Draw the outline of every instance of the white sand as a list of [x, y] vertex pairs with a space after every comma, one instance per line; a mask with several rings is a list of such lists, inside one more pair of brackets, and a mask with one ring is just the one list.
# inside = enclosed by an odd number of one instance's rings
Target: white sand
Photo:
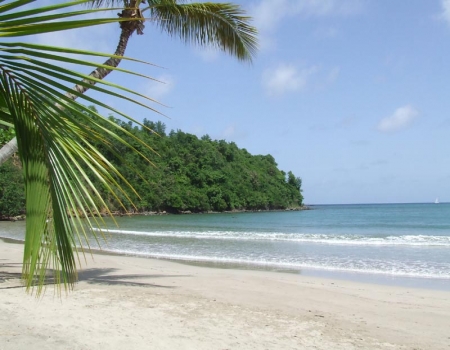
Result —
[[23, 246], [0, 241], [0, 350], [15, 349], [199, 349], [209, 350], [246, 349], [450, 349], [450, 293], [437, 291], [384, 286], [306, 277], [300, 275], [260, 271], [231, 270], [191, 266], [160, 260], [104, 255], [95, 255], [80, 275], [80, 281], [73, 292], [61, 299], [54, 295], [53, 287], [48, 287], [44, 297], [37, 299], [25, 293], [18, 280]]

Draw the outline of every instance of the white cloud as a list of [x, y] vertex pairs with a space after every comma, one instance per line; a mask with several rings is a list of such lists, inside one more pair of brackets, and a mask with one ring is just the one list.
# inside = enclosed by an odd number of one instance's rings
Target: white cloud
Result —
[[442, 18], [450, 24], [450, 0], [441, 0], [442, 11], [441, 16]]
[[377, 124], [377, 129], [382, 132], [392, 132], [404, 129], [410, 126], [419, 115], [419, 113], [416, 109], [409, 105], [406, 105], [395, 110], [395, 112], [390, 116], [384, 118]]
[[308, 68], [299, 69], [293, 65], [281, 64], [276, 69], [270, 70], [266, 70], [263, 75], [263, 85], [269, 95], [273, 96], [280, 95], [290, 92], [295, 92], [304, 90], [307, 86], [310, 79], [318, 70], [317, 66], [312, 66]]
[[290, 2], [287, 0], [262, 0], [259, 4], [255, 6], [251, 12], [254, 19], [254, 23], [259, 31], [270, 30], [274, 28], [284, 17], [288, 16], [290, 12], [289, 10], [291, 6]]
[[190, 132], [193, 134], [198, 135], [196, 136], [201, 137], [207, 134], [205, 127], [200, 125], [195, 125], [191, 127]]
[[[347, 16], [359, 13], [363, 8], [364, 4], [364, 0], [259, 0], [249, 11], [254, 20], [254, 24], [259, 32], [259, 46], [260, 50], [266, 50], [276, 46], [276, 41], [273, 35], [279, 24], [291, 18], [313, 18], [329, 16]], [[332, 29], [321, 35], [333, 36], [337, 34], [337, 29]]]
[[273, 96], [277, 96], [292, 92], [299, 92], [307, 90], [321, 91], [334, 83], [338, 79], [340, 71], [340, 67], [335, 67], [329, 70], [322, 68], [317, 65], [312, 65], [308, 67], [301, 68], [291, 64], [282, 64], [273, 69], [266, 69], [263, 74], [262, 83], [268, 95]]
[[247, 132], [238, 128], [235, 124], [231, 124], [233, 125], [228, 125], [221, 133], [218, 138], [218, 139], [235, 140], [233, 141], [240, 140], [247, 138]]
[[236, 126], [234, 125], [230, 125], [224, 130], [222, 134], [224, 138], [228, 139], [229, 138], [233, 137], [236, 133]]
[[261, 31], [272, 30], [283, 20], [287, 17], [297, 17], [295, 16], [310, 17], [334, 16], [338, 15], [342, 16], [354, 14], [360, 12], [363, 6], [362, 0], [262, 0], [250, 10], [255, 21], [255, 26]]
[[144, 95], [152, 99], [158, 100], [169, 93], [173, 88], [175, 84], [175, 81], [173, 77], [169, 75], [163, 75], [157, 78], [158, 81], [149, 81], [144, 89]]

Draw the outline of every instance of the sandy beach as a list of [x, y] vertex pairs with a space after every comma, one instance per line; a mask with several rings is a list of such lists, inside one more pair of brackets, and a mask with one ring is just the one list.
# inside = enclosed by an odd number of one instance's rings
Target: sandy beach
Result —
[[80, 272], [80, 280], [74, 291], [60, 298], [55, 295], [53, 286], [48, 287], [44, 296], [39, 299], [26, 294], [19, 281], [23, 245], [0, 242], [0, 349], [218, 349], [450, 349], [450, 293], [441, 291], [396, 287], [308, 277], [296, 274], [192, 266], [161, 260], [99, 254], [94, 254]]

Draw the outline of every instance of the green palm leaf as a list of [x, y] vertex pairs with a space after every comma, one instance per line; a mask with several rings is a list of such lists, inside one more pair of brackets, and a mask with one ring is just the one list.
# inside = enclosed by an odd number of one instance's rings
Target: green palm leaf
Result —
[[[119, 199], [118, 192], [127, 198], [127, 192], [118, 181], [133, 190], [126, 180], [115, 168], [93, 145], [104, 141], [104, 133], [133, 149], [134, 148], [117, 135], [119, 130], [129, 136], [134, 136], [107, 119], [74, 101], [67, 93], [71, 93], [88, 101], [104, 107], [129, 119], [133, 119], [88, 96], [79, 93], [67, 87], [84, 79], [81, 84], [87, 84], [93, 79], [97, 85], [91, 87], [101, 93], [125, 99], [155, 111], [149, 107], [113, 90], [119, 89], [131, 96], [145, 97], [126, 88], [90, 77], [79, 72], [61, 67], [61, 62], [68, 62], [82, 66], [102, 66], [83, 59], [83, 55], [96, 56], [106, 56], [99, 53], [56, 48], [38, 45], [6, 42], [0, 44], [0, 117], [3, 122], [14, 124], [25, 183], [27, 217], [23, 267], [23, 274], [27, 288], [38, 285], [37, 294], [41, 292], [49, 268], [53, 268], [55, 281], [69, 289], [76, 280], [77, 246], [88, 245], [87, 233], [101, 224], [101, 217], [96, 217], [102, 207], [107, 207], [91, 180], [94, 176]], [[119, 21], [115, 19], [61, 21], [48, 23], [55, 16], [43, 14], [87, 2], [79, 1], [18, 12], [17, 9], [30, 3], [30, 1], [15, 1], [0, 7], [0, 36], [11, 36], [20, 37], [24, 35], [76, 28]], [[63, 18], [83, 16], [87, 11], [64, 12]], [[82, 58], [71, 59], [52, 54], [62, 52], [77, 54]], [[116, 70], [129, 74], [135, 73], [117, 68]], [[38, 14], [35, 23], [32, 18]]]
[[187, 43], [191, 43], [206, 46], [215, 47], [227, 52], [241, 60], [252, 60], [257, 50], [257, 30], [249, 24], [251, 20], [238, 5], [227, 3], [214, 3], [210, 2], [198, 3], [190, 3], [186, 1], [174, 0], [91, 0], [91, 7], [124, 7], [122, 14], [124, 20], [130, 14], [142, 20], [142, 28], [145, 21], [153, 23], [163, 31], [172, 36], [176, 36]]
[[[108, 208], [94, 184], [93, 177], [119, 201], [122, 197], [131, 202], [128, 192], [137, 193], [122, 175], [93, 145], [102, 143], [108, 151], [120, 157], [105, 136], [124, 145], [146, 159], [144, 155], [122, 138], [120, 134], [130, 137], [134, 144], [152, 150], [132, 133], [74, 100], [78, 98], [106, 109], [145, 127], [127, 115], [83, 93], [89, 89], [136, 104], [155, 112], [160, 112], [135, 99], [157, 102], [132, 90], [103, 80], [110, 71], [150, 78], [128, 70], [116, 68], [122, 59], [132, 60], [124, 56], [127, 41], [134, 32], [142, 33], [146, 13], [163, 30], [188, 42], [217, 47], [243, 60], [251, 60], [256, 48], [256, 30], [248, 24], [249, 20], [236, 5], [209, 3], [180, 3], [174, 0], [73, 1], [42, 7], [29, 7], [36, 2], [31, 0], [0, 1], [0, 37], [7, 38], [26, 36], [120, 22], [122, 30], [116, 55], [65, 48], [8, 41], [0, 42], [0, 124], [14, 126], [25, 181], [26, 209], [27, 219], [23, 266], [23, 275], [27, 290], [37, 285], [37, 294], [41, 293], [49, 268], [53, 268], [55, 282], [69, 290], [76, 280], [78, 251], [89, 244], [88, 235], [103, 224], [99, 209]], [[98, 7], [119, 5], [123, 17], [87, 19], [83, 15], [105, 11], [105, 9], [72, 10], [75, 6], [87, 3]], [[95, 70], [88, 75], [63, 67], [67, 63], [80, 67], [91, 67]], [[109, 57], [104, 64], [92, 63], [87, 57]]]
[[156, 25], [160, 27], [162, 31], [166, 32], [170, 35], [177, 36], [185, 42], [216, 47], [231, 54], [242, 60], [252, 60], [257, 48], [256, 29], [248, 24], [250, 17], [243, 15], [243, 12], [238, 5], [217, 3], [198, 3], [178, 4], [173, 0], [153, 0], [149, 2], [148, 11], [151, 13], [150, 18], [155, 20]]

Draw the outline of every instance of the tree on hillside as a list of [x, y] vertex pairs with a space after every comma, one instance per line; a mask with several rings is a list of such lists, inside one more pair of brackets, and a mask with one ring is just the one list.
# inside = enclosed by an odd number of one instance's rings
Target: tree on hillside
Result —
[[[106, 23], [139, 21], [132, 18], [112, 18], [82, 19], [78, 16], [104, 11], [103, 9], [72, 10], [71, 8], [88, 2], [84, 0], [68, 2], [42, 7], [30, 7], [31, 1], [15, 1], [2, 2], [0, 9], [0, 37], [18, 38], [19, 42], [0, 40], [0, 123], [15, 130], [19, 157], [22, 165], [25, 190], [27, 216], [23, 266], [23, 275], [28, 289], [37, 283], [42, 287], [48, 266], [54, 268], [56, 284], [63, 283], [66, 288], [71, 287], [76, 280], [76, 244], [87, 244], [87, 231], [83, 217], [93, 217], [87, 221], [89, 228], [100, 225], [99, 207], [108, 207], [91, 179], [92, 176], [121, 203], [121, 198], [130, 199], [125, 187], [130, 191], [135, 191], [125, 177], [93, 146], [101, 142], [110, 152], [115, 152], [104, 136], [133, 150], [133, 154], [144, 156], [134, 145], [149, 149], [147, 145], [130, 132], [113, 121], [74, 101], [76, 97], [105, 108], [130, 120], [134, 119], [69, 86], [80, 80], [79, 86], [93, 89], [103, 94], [138, 103], [131, 98], [113, 91], [111, 87], [118, 88], [135, 96], [146, 97], [126, 88], [117, 86], [100, 79], [63, 67], [67, 63], [95, 67], [95, 71], [105, 69], [119, 70], [128, 74], [136, 74], [103, 64], [94, 64], [86, 60], [83, 55], [124, 59], [117, 56], [66, 48], [22, 43], [24, 36], [98, 25]], [[68, 58], [61, 54], [76, 54], [78, 58]], [[121, 136], [125, 135], [133, 140], [133, 146]]]
[[[152, 158], [153, 166], [132, 151], [118, 142], [110, 141], [116, 153], [111, 152], [103, 146], [103, 142], [94, 145], [119, 171], [139, 193], [140, 198], [128, 190], [130, 201], [124, 196], [119, 197], [126, 209], [109, 193], [102, 190], [101, 184], [93, 178], [96, 187], [100, 190], [101, 196], [113, 211], [124, 213], [130, 211], [148, 212], [149, 211], [177, 213], [188, 211], [193, 212], [243, 210], [269, 210], [292, 209], [302, 206], [301, 180], [291, 172], [286, 173], [280, 170], [274, 158], [270, 155], [251, 155], [241, 149], [233, 142], [229, 143], [223, 140], [212, 140], [209, 136], [199, 137], [180, 131], [171, 131], [168, 136], [165, 132], [166, 126], [160, 122], [152, 122], [144, 119], [143, 125], [158, 132], [158, 135], [146, 128], [117, 118], [109, 117], [146, 144], [151, 144], [153, 150], [158, 153], [158, 157], [153, 157], [152, 151], [135, 142], [133, 138], [124, 134], [124, 138], [146, 157]], [[9, 162], [9, 169], [6, 165], [0, 168], [0, 191], [0, 214], [5, 216], [18, 215], [25, 210], [22, 203], [23, 193], [23, 183], [19, 169]]]
[[[14, 131], [17, 138], [18, 153], [22, 168], [27, 215], [23, 264], [23, 275], [28, 289], [38, 282], [41, 288], [48, 267], [54, 267], [56, 284], [62, 283], [69, 288], [76, 279], [76, 259], [74, 249], [76, 242], [82, 243], [87, 229], [80, 217], [97, 212], [99, 202], [103, 206], [104, 202], [87, 175], [87, 171], [101, 182], [105, 189], [117, 193], [127, 193], [114, 177], [121, 178], [121, 173], [92, 146], [101, 139], [99, 130], [130, 147], [126, 141], [117, 135], [117, 131], [123, 128], [105, 119], [106, 127], [98, 122], [103, 117], [64, 95], [71, 89], [65, 86], [88, 76], [63, 67], [68, 62], [91, 68], [93, 64], [83, 59], [86, 52], [67, 48], [52, 47], [21, 42], [25, 36], [116, 22], [121, 19], [78, 19], [80, 15], [97, 12], [102, 10], [77, 11], [70, 9], [87, 1], [76, 1], [42, 7], [29, 7], [31, 1], [4, 1], [0, 9], [0, 36], [4, 38], [20, 38], [19, 42], [0, 40], [0, 124]], [[103, 82], [94, 89], [106, 95], [117, 96], [133, 102], [131, 98], [124, 97], [109, 89], [110, 83]], [[87, 96], [80, 96], [86, 101], [100, 105], [127, 118], [127, 116]], [[77, 54], [77, 58], [65, 58], [60, 53]], [[98, 218], [87, 222], [89, 227], [99, 223]], [[90, 52], [91, 56], [107, 56], [99, 53]], [[129, 89], [114, 86], [132, 94]], [[72, 220], [67, 216], [72, 212]], [[15, 195], [9, 191], [8, 196]]]
[[[76, 99], [78, 95], [84, 93], [99, 80], [104, 79], [112, 70], [119, 65], [125, 53], [130, 38], [135, 32], [139, 35], [144, 34], [145, 21], [150, 20], [170, 35], [175, 36], [188, 43], [192, 42], [199, 45], [215, 47], [227, 52], [241, 60], [251, 60], [256, 48], [256, 29], [249, 25], [250, 18], [245, 15], [238, 5], [227, 3], [182, 3], [178, 0], [92, 0], [88, 3], [93, 7], [109, 6], [113, 7], [118, 6], [123, 7], [122, 11], [118, 14], [121, 19], [120, 26], [121, 30], [116, 50], [113, 56], [109, 58], [100, 66], [91, 72], [89, 76], [95, 79], [84, 79], [83, 84], [78, 84], [73, 88], [77, 93], [68, 93], [68, 97]], [[0, 165], [17, 151], [17, 142], [14, 138], [0, 150]]]

